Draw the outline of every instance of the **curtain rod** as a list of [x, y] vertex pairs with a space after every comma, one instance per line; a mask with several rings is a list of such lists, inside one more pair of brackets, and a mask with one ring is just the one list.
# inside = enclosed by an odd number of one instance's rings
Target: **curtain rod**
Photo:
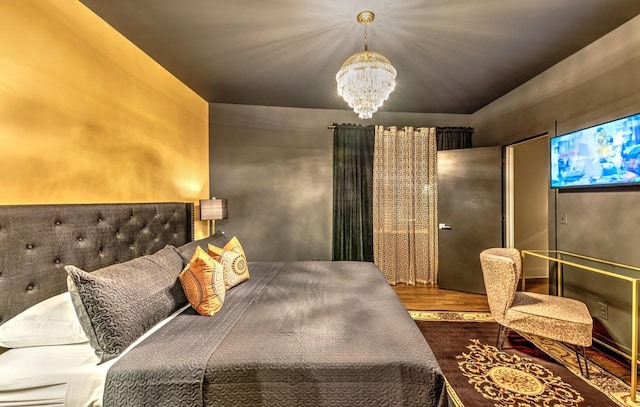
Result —
[[334, 125], [330, 125], [326, 128], [330, 129], [334, 129], [337, 127]]

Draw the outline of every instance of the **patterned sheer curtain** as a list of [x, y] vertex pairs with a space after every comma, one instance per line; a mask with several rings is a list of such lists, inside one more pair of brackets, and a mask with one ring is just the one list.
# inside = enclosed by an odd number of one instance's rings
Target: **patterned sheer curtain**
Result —
[[435, 128], [404, 128], [376, 126], [373, 177], [373, 232], [374, 262], [382, 271], [390, 284], [404, 283], [412, 285], [416, 283], [437, 284], [438, 260], [437, 219], [437, 149]]

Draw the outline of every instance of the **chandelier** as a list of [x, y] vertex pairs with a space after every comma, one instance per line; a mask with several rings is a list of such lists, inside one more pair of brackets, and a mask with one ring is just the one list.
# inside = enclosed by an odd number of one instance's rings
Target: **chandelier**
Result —
[[378, 52], [369, 51], [367, 41], [367, 26], [375, 19], [375, 14], [371, 11], [362, 11], [357, 16], [357, 21], [364, 26], [364, 51], [354, 54], [345, 61], [336, 75], [338, 93], [348, 104], [361, 119], [370, 119], [388, 97], [395, 87], [396, 70], [387, 58]]

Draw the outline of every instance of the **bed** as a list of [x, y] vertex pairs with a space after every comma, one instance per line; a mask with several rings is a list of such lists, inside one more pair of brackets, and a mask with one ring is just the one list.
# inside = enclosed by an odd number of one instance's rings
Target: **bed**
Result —
[[[44, 301], [56, 301], [85, 325], [79, 330], [77, 321], [62, 330], [56, 344], [46, 331], [42, 342], [27, 338], [0, 355], [0, 406], [16, 405], [119, 406], [131, 405], [274, 406], [446, 406], [443, 375], [429, 346], [378, 269], [371, 262], [248, 262], [249, 279], [225, 291], [223, 307], [211, 317], [199, 315], [185, 298], [176, 276], [197, 248], [226, 244], [228, 237], [218, 234], [193, 242], [193, 205], [182, 203], [62, 205], [0, 206], [0, 344], [3, 328]], [[100, 323], [85, 302], [87, 318], [77, 300], [93, 295], [97, 310], [111, 322], [99, 330]], [[67, 279], [74, 281], [79, 275], [91, 283], [73, 285], [69, 293]], [[19, 374], [8, 373], [22, 360]], [[10, 383], [2, 384], [3, 375], [13, 377]], [[69, 264], [81, 270], [77, 273], [70, 272]], [[112, 334], [117, 340], [106, 340]]]

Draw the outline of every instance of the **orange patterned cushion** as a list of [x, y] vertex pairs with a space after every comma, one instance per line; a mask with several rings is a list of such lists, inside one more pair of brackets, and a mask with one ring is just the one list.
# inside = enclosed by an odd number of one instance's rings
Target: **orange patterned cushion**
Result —
[[249, 279], [249, 272], [245, 253], [237, 238], [233, 237], [230, 241], [225, 244], [223, 248], [220, 248], [210, 244], [208, 246], [208, 251], [212, 258], [222, 264], [224, 268], [224, 276], [225, 286], [227, 290], [240, 283]]
[[221, 309], [225, 298], [224, 269], [222, 265], [216, 261], [206, 252], [198, 246], [189, 263], [178, 276], [186, 295], [192, 307], [201, 315], [213, 315]]

